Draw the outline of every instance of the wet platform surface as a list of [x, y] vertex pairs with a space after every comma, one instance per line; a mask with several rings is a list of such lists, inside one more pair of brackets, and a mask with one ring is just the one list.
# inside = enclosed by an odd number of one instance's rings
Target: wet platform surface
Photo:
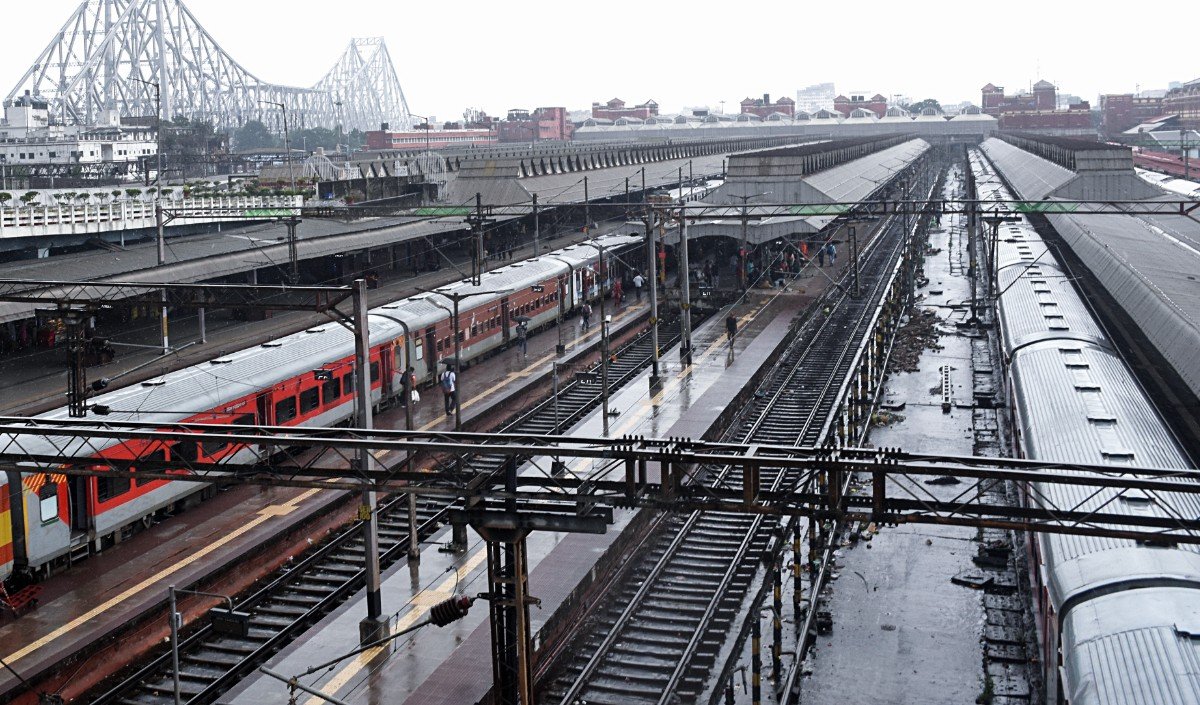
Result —
[[[833, 612], [833, 632], [817, 637], [805, 667], [800, 696], [806, 705], [973, 703], [984, 689], [980, 640], [984, 615], [980, 592], [950, 583], [953, 577], [979, 571], [970, 561], [977, 548], [975, 528], [922, 525], [886, 526], [868, 540], [849, 544], [836, 551], [835, 579], [825, 593], [825, 609]], [[871, 429], [869, 444], [878, 447], [898, 447], [918, 453], [973, 455], [971, 339], [959, 334], [954, 326], [969, 317], [970, 284], [966, 277], [967, 257], [962, 216], [946, 216], [943, 230], [930, 231], [930, 253], [924, 264], [929, 283], [917, 290], [917, 310], [937, 313], [940, 349], [924, 350], [915, 372], [893, 372], [885, 383], [883, 407], [905, 406], [893, 413], [893, 423]], [[942, 366], [950, 365], [955, 404], [949, 413], [943, 413], [940, 394]], [[922, 485], [924, 490], [945, 501], [961, 494], [966, 485]], [[775, 702], [770, 678], [764, 678], [764, 702]], [[749, 695], [740, 692], [737, 703], [750, 703]]]
[[[695, 435], [708, 427], [774, 354], [804, 300], [801, 296], [764, 292], [734, 311], [744, 325], [730, 352], [724, 332], [724, 311], [708, 321], [694, 333], [694, 364], [686, 369], [680, 363], [677, 347], [664, 352], [660, 369], [662, 389], [652, 395], [646, 372], [614, 395], [609, 406], [619, 414], [611, 419], [610, 435]], [[346, 659], [331, 669], [303, 678], [301, 682], [353, 703], [474, 703], [491, 687], [490, 635], [487, 604], [477, 603], [466, 618], [443, 628], [425, 627], [396, 641], [395, 652], [385, 658], [377, 651]], [[382, 589], [385, 613], [397, 631], [424, 619], [430, 606], [455, 594], [473, 595], [487, 590], [486, 547], [473, 532], [466, 552], [456, 555], [440, 552], [434, 544], [424, 548], [420, 564], [400, 565], [385, 574]], [[597, 560], [633, 518], [634, 512], [616, 511], [614, 523], [604, 536], [537, 532], [528, 537], [531, 594], [542, 600], [542, 607], [530, 609], [534, 630], [540, 629], [588, 574]], [[268, 668], [292, 676], [358, 646], [358, 623], [366, 613], [361, 593], [273, 660]], [[287, 687], [279, 681], [256, 674], [221, 700], [229, 704], [288, 703]], [[573, 435], [602, 436], [602, 419], [597, 411], [572, 429]], [[301, 694], [298, 702], [316, 705], [321, 700]], [[540, 472], [537, 459], [522, 472]], [[447, 541], [448, 528], [431, 543]]]
[[[104, 634], [115, 632], [133, 619], [165, 603], [168, 585], [187, 587], [242, 556], [281, 531], [331, 511], [343, 493], [299, 488], [239, 486], [223, 490], [217, 497], [170, 518], [42, 583], [41, 606], [18, 619], [0, 622], [0, 658], [27, 676], [38, 673]], [[557, 331], [553, 326], [530, 334], [526, 356], [513, 347], [472, 365], [460, 378], [464, 422], [493, 411], [495, 406], [516, 403], [511, 390], [548, 370], [556, 358]], [[440, 391], [432, 387], [414, 406], [414, 427], [426, 430], [453, 430], [453, 418], [445, 415]], [[582, 332], [577, 317], [564, 321], [565, 361], [582, 355], [599, 337], [598, 325]], [[632, 303], [613, 314], [612, 331], [644, 321], [648, 303]], [[379, 428], [405, 428], [404, 408], [394, 408], [376, 415], [375, 426]], [[0, 669], [0, 695], [19, 684], [8, 670]]]

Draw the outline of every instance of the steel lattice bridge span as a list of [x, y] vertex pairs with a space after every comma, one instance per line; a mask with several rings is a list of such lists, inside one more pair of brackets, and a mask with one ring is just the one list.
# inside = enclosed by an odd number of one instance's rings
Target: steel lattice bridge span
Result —
[[399, 126], [411, 125], [411, 116], [394, 65], [382, 37], [353, 39], [333, 68], [312, 87], [292, 87], [269, 83], [255, 76], [217, 43], [181, 0], [84, 0], [5, 98], [10, 101], [26, 92], [48, 102], [52, 118], [68, 124], [94, 124], [110, 109], [125, 117], [156, 116], [156, 86], [159, 90], [164, 120], [180, 117], [210, 122], [218, 129], [236, 128], [253, 119], [280, 131], [285, 105], [289, 124], [301, 128], [377, 129], [382, 121]]
[[[266, 427], [236, 428], [214, 424], [116, 422], [0, 417], [0, 468], [28, 473], [40, 466], [67, 475], [180, 480], [214, 483], [398, 492], [456, 500], [461, 508], [452, 521], [529, 530], [604, 532], [615, 508], [640, 507], [671, 511], [699, 510], [805, 516], [820, 521], [942, 524], [1130, 539], [1155, 543], [1200, 544], [1200, 519], [1179, 510], [1164, 518], [1121, 512], [1110, 497], [1097, 499], [1104, 490], [1151, 495], [1161, 506], [1183, 508], [1200, 490], [1200, 471], [1065, 464], [1020, 459], [942, 456], [876, 448], [817, 448], [638, 437], [527, 436], [515, 434]], [[200, 435], [212, 442], [310, 449], [303, 462], [290, 461], [266, 466], [223, 462], [120, 460], [96, 457], [100, 442], [111, 439], [146, 444], [146, 453]], [[692, 482], [692, 473], [705, 465], [740, 467], [747, 479], [742, 488], [715, 488]], [[988, 489], [1016, 482], [1029, 501], [1018, 507], [989, 502]], [[332, 470], [322, 459], [348, 460], [366, 449], [376, 458], [391, 451], [398, 460]], [[773, 489], [758, 480], [766, 468], [791, 468], [799, 471], [795, 485]], [[409, 452], [456, 458], [431, 471], [407, 471]], [[1084, 499], [1077, 504], [1061, 505], [1044, 488], [1057, 485], [1082, 487]], [[855, 472], [873, 477], [871, 496], [844, 492], [845, 479]], [[925, 487], [931, 481], [952, 479], [964, 487], [953, 499], [940, 499]], [[469, 458], [504, 457], [502, 472], [473, 472]], [[26, 453], [23, 440], [49, 439], [59, 451], [50, 455]], [[544, 473], [518, 476], [518, 467], [531, 459], [546, 459]], [[580, 459], [591, 464], [587, 471], [555, 473], [550, 468]]]

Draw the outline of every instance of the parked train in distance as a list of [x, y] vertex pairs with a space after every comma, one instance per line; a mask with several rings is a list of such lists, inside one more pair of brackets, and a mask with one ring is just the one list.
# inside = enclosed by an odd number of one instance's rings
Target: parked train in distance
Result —
[[[90, 402], [108, 409], [107, 421], [297, 426], [329, 426], [349, 422], [354, 412], [354, 337], [341, 326], [330, 322], [94, 397]], [[202, 498], [210, 490], [202, 483], [179, 480], [139, 480], [135, 477], [70, 476], [32, 465], [28, 470], [0, 474], [0, 579], [40, 580], [54, 570], [113, 545], [155, 519]], [[608, 276], [613, 262], [641, 267], [644, 237], [614, 233], [484, 273], [478, 287], [465, 280], [436, 289], [446, 294], [475, 295], [460, 301], [460, 342], [463, 367], [510, 343], [518, 316], [527, 317], [530, 329], [552, 324], [598, 294], [598, 277]], [[369, 309], [371, 389], [373, 404], [386, 407], [400, 396], [402, 372], [411, 364], [420, 384], [436, 381], [438, 362], [453, 356], [452, 300], [441, 293], [424, 293]], [[200, 434], [194, 442], [159, 443], [0, 436], [2, 452], [37, 456], [66, 454], [96, 458], [96, 469], [103, 469], [106, 461], [191, 461], [252, 463], [265, 460], [266, 448], [207, 441]], [[38, 417], [63, 420], [69, 416], [65, 407]], [[606, 262], [599, 263], [602, 246]]]

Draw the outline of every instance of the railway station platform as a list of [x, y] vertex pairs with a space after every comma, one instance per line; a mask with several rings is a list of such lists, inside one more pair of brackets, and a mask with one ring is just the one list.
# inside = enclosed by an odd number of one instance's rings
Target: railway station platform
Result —
[[[700, 437], [714, 431], [725, 413], [751, 392], [789, 338], [793, 323], [807, 302], [806, 297], [767, 291], [753, 293], [732, 311], [740, 320], [740, 332], [731, 347], [724, 334], [724, 309], [694, 331], [694, 365], [681, 366], [677, 346], [664, 352], [661, 365], [662, 388], [651, 394], [647, 371], [611, 397], [610, 435], [633, 434]], [[379, 648], [347, 660], [300, 681], [351, 703], [383, 702], [461, 705], [478, 701], [491, 688], [490, 637], [487, 606], [479, 601], [465, 618], [444, 628], [425, 627], [396, 641], [394, 652], [385, 657]], [[617, 510], [614, 523], [604, 536], [537, 532], [527, 538], [531, 594], [541, 600], [540, 609], [531, 610], [536, 645], [577, 607], [596, 562], [618, 545], [637, 513]], [[423, 550], [420, 563], [398, 565], [383, 575], [384, 613], [397, 631], [424, 619], [432, 605], [455, 594], [474, 595], [487, 590], [486, 545], [471, 531], [467, 551], [457, 555], [437, 550], [447, 539], [448, 527]], [[358, 646], [358, 623], [366, 612], [361, 592], [267, 664], [268, 669], [291, 676]], [[222, 702], [244, 704], [287, 703], [290, 695], [284, 683], [257, 673], [224, 697]], [[603, 421], [598, 410], [576, 425], [570, 433], [601, 436]], [[523, 472], [535, 472], [547, 464], [536, 458]], [[321, 700], [299, 693], [299, 702], [317, 705]]]
[[[319, 314], [302, 312], [278, 312], [265, 320], [251, 322], [235, 320], [228, 312], [211, 312], [206, 321], [206, 342], [199, 345], [199, 323], [196, 314], [172, 315], [169, 328], [172, 345], [181, 349], [168, 357], [161, 356], [161, 334], [157, 315], [131, 321], [120, 330], [102, 330], [102, 334], [118, 342], [118, 358], [107, 364], [87, 368], [88, 380], [121, 375], [121, 384], [131, 384], [219, 356], [225, 351], [240, 350], [329, 320]], [[67, 383], [66, 351], [30, 348], [0, 358], [0, 415], [33, 415], [62, 405]], [[390, 272], [382, 272], [378, 288], [368, 291], [369, 305], [376, 306], [416, 294], [419, 288], [436, 288], [461, 278], [460, 270], [470, 272], [469, 259], [450, 262], [440, 270], [387, 278]], [[589, 235], [576, 231], [557, 233], [542, 239], [541, 250], [564, 248], [589, 238], [623, 230], [623, 223], [606, 223], [595, 229]], [[39, 269], [10, 269], [16, 262], [0, 266], [3, 277], [63, 279], [85, 276], [75, 268]], [[524, 243], [514, 250], [512, 263], [533, 257], [532, 243]], [[86, 269], [92, 265], [91, 257], [76, 266]], [[489, 261], [489, 269], [509, 263]]]
[[[352, 520], [355, 508], [343, 502], [346, 493], [282, 487], [237, 486], [220, 491], [215, 498], [180, 513], [42, 583], [39, 607], [17, 619], [0, 622], [0, 656], [27, 679], [45, 671], [85, 646], [119, 632], [128, 624], [164, 607], [169, 584], [182, 588], [204, 584], [204, 591], [237, 594], [250, 580], [208, 585], [210, 577], [231, 563], [255, 561], [277, 567], [337, 526]], [[518, 404], [524, 404], [556, 358], [568, 370], [595, 357], [599, 326], [583, 332], [576, 317], [564, 320], [565, 355], [560, 359], [554, 354], [559, 335], [553, 326], [532, 333], [524, 356], [515, 347], [501, 351], [465, 369], [460, 378], [464, 427], [483, 430], [490, 416], [499, 422]], [[444, 415], [442, 394], [436, 387], [422, 392], [422, 398], [414, 407], [414, 429], [453, 430], [453, 417]], [[648, 314], [648, 302], [632, 302], [613, 314], [613, 338], [643, 326]], [[160, 642], [165, 621], [122, 640], [125, 648], [147, 648]], [[405, 428], [404, 407], [387, 409], [374, 417], [377, 428]], [[102, 652], [78, 665], [82, 673], [103, 671], [106, 658], [121, 658]], [[0, 702], [20, 685], [9, 670], [0, 669]], [[188, 600], [182, 603], [189, 618], [214, 605], [211, 600]], [[287, 551], [268, 556], [258, 547], [283, 535]]]

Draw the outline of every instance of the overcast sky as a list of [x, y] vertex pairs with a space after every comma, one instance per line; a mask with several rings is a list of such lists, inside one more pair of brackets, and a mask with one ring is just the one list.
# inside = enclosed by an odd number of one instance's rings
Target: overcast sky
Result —
[[[979, 88], [989, 81], [1013, 91], [1044, 77], [1064, 91], [1093, 101], [1099, 93], [1166, 87], [1168, 81], [1188, 81], [1200, 75], [1194, 42], [1168, 37], [1169, 27], [1137, 27], [1144, 14], [1110, 11], [1095, 3], [1020, 0], [998, 3], [851, 0], [847, 2], [622, 0], [544, 2], [368, 0], [185, 0], [195, 16], [228, 53], [264, 81], [303, 86], [314, 84], [333, 64], [351, 37], [384, 35], [412, 112], [445, 120], [457, 118], [469, 106], [501, 117], [508, 108], [564, 105], [577, 110], [617, 96], [633, 104], [653, 97], [668, 112], [702, 104], [735, 112], [740, 99], [770, 93], [773, 99], [814, 83], [832, 81], [839, 90], [979, 103]], [[4, 3], [5, 30], [0, 45], [0, 95], [6, 95], [78, 5], [78, 0]], [[1171, 0], [1154, 5], [1155, 18], [1193, 17], [1194, 3]]]

